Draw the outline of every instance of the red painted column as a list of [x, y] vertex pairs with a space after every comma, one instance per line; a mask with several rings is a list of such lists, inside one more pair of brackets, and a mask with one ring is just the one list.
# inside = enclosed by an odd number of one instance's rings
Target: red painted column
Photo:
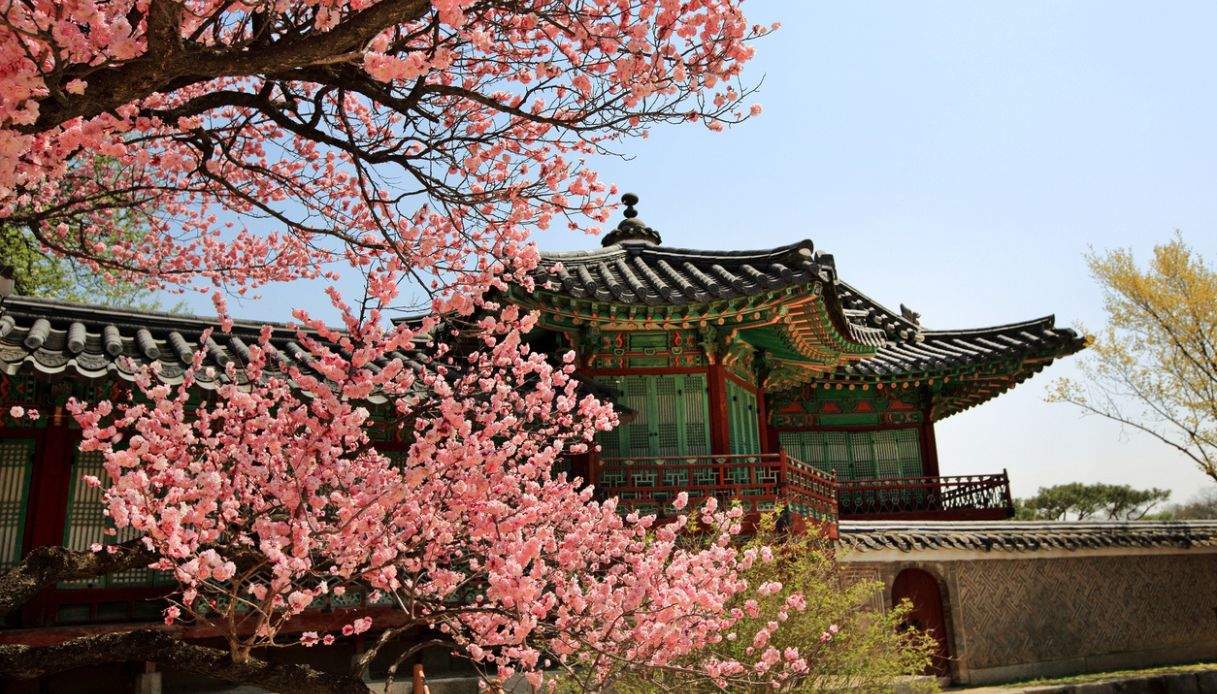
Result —
[[[599, 453], [596, 449], [596, 444], [593, 440], [589, 445], [589, 449], [585, 454], [568, 455], [571, 477], [582, 477], [585, 486], [595, 486], [597, 468], [599, 461]], [[572, 340], [571, 348], [576, 351], [576, 364], [583, 365], [588, 357], [580, 352], [578, 341]], [[595, 379], [581, 366], [575, 370], [575, 375], [590, 381]]]
[[[64, 538], [72, 460], [80, 434], [68, 427], [67, 415], [62, 406], [56, 406], [51, 413], [46, 427], [38, 434], [26, 521], [26, 548], [31, 549], [43, 546], [57, 546], [62, 544]], [[25, 605], [22, 610], [22, 623], [26, 625], [41, 625], [46, 617], [42, 613], [45, 609], [45, 592]]]
[[934, 425], [927, 411], [923, 411], [923, 421], [920, 427], [920, 440], [923, 468], [923, 475], [929, 477], [940, 477], [939, 464], [934, 429]]
[[56, 406], [49, 419], [48, 425], [41, 433], [33, 471], [27, 527], [32, 529], [27, 533], [30, 548], [42, 546], [56, 546], [62, 544], [65, 525], [72, 460], [78, 437], [78, 433], [67, 426], [67, 415], [62, 406]]

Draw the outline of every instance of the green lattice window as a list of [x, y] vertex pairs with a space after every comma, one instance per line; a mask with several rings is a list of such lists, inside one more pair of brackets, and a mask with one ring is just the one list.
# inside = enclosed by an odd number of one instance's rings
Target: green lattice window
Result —
[[881, 477], [912, 477], [923, 475], [918, 429], [913, 428], [858, 432], [840, 431], [786, 431], [779, 434], [781, 445], [790, 455], [824, 470], [836, 472], [839, 479], [861, 479]]
[[[103, 454], [97, 451], [75, 452], [69, 486], [69, 499], [63, 544], [67, 549], [87, 551], [95, 544], [121, 543], [138, 536], [138, 532], [128, 527], [118, 531], [117, 535], [107, 534], [107, 528], [113, 528], [113, 524], [103, 512], [105, 506], [102, 496], [105, 487], [90, 487], [81, 479], [83, 475], [91, 475], [103, 480], [107, 478], [103, 466]], [[167, 574], [149, 569], [134, 569], [91, 579], [60, 583], [61, 588], [93, 588], [147, 586], [170, 582]]]
[[757, 398], [755, 394], [731, 380], [726, 379], [726, 392], [728, 400], [728, 411], [730, 446], [731, 452], [735, 454], [754, 454], [760, 452], [759, 435], [758, 408]]
[[707, 384], [705, 374], [669, 374], [661, 375], [602, 377], [598, 381], [621, 392], [617, 402], [635, 413], [630, 421], [622, 423], [614, 431], [600, 433], [597, 440], [602, 447], [601, 455], [605, 457], [705, 455], [710, 450]]
[[31, 438], [0, 438], [0, 571], [17, 563], [21, 558], [26, 515], [36, 442]]

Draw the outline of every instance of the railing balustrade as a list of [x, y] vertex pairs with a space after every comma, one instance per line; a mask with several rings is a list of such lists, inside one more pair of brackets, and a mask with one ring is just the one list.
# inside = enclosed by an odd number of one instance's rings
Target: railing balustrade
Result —
[[781, 453], [753, 454], [621, 457], [600, 459], [593, 463], [590, 476], [600, 498], [617, 497], [623, 507], [641, 512], [671, 514], [671, 503], [680, 492], [689, 492], [690, 507], [711, 496], [716, 497], [721, 506], [738, 500], [748, 512], [766, 512], [781, 502], [792, 513], [804, 518], [829, 523], [836, 522], [835, 476]]
[[1001, 518], [1012, 515], [1013, 509], [1007, 472], [996, 474], [932, 477], [875, 478], [838, 481], [836, 486], [841, 518], [882, 516], [886, 517], [915, 516], [924, 518], [931, 514], [954, 518], [975, 517]]
[[781, 502], [793, 515], [824, 523], [834, 524], [838, 518], [912, 518], [997, 519], [1012, 516], [1013, 508], [1007, 473], [962, 476], [882, 478], [839, 480], [833, 475], [781, 452], [769, 454], [755, 454], [619, 457], [594, 460], [589, 476], [600, 498], [617, 497], [623, 509], [670, 515], [672, 502], [680, 492], [688, 492], [691, 506], [713, 495], [723, 505], [737, 500], [749, 512], [766, 512]]

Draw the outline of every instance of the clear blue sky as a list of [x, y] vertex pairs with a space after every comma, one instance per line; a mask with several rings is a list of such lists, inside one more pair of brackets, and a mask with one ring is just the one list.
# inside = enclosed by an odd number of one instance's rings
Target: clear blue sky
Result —
[[[1101, 300], [1081, 258], [1088, 248], [1131, 247], [1142, 257], [1177, 229], [1213, 262], [1217, 255], [1217, 2], [840, 2], [750, 1], [744, 4], [754, 22], [781, 21], [783, 28], [758, 44], [750, 78], [763, 78], [761, 117], [720, 135], [692, 126], [655, 129], [649, 140], [625, 143], [633, 159], [596, 162], [606, 179], [641, 195], [640, 215], [674, 247], [764, 248], [807, 238], [835, 256], [841, 276], [883, 303], [911, 305], [930, 328], [974, 327], [1054, 314], [1062, 324], [1101, 325]], [[1073, 372], [1069, 362], [1058, 364], [1005, 396], [939, 423], [938, 438], [944, 475], [1009, 470], [1018, 495], [1052, 483], [1099, 480], [1171, 488], [1176, 500], [1186, 500], [1208, 479], [1163, 446], [1067, 407], [1042, 402], [1048, 381]], [[286, 319], [299, 290], [278, 289], [234, 311], [249, 317]], [[547, 249], [590, 247], [597, 240], [550, 232], [539, 239]]]

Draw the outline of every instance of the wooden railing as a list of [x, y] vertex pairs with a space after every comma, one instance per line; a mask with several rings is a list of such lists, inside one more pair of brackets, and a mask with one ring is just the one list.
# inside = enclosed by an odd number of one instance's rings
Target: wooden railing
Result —
[[889, 519], [994, 520], [1012, 517], [1013, 509], [1007, 473], [961, 476], [880, 478], [839, 480], [833, 475], [781, 452], [772, 454], [609, 457], [592, 461], [589, 477], [599, 498], [617, 497], [622, 509], [665, 515], [673, 514], [671, 503], [679, 492], [688, 492], [691, 506], [712, 495], [722, 504], [738, 500], [749, 513], [771, 511], [779, 502], [798, 518], [834, 525], [837, 519]]
[[1012, 517], [1013, 508], [1007, 472], [996, 474], [962, 476], [883, 478], [852, 480], [839, 480], [837, 484], [839, 512], [842, 518], [885, 518], [1000, 519]]
[[623, 508], [670, 515], [672, 511], [671, 503], [681, 491], [689, 492], [690, 507], [713, 495], [722, 504], [739, 501], [747, 512], [764, 512], [773, 509], [780, 502], [791, 513], [801, 518], [834, 525], [837, 517], [835, 477], [783, 453], [769, 454], [661, 456], [603, 458], [592, 462], [589, 478], [600, 498], [617, 497]]

